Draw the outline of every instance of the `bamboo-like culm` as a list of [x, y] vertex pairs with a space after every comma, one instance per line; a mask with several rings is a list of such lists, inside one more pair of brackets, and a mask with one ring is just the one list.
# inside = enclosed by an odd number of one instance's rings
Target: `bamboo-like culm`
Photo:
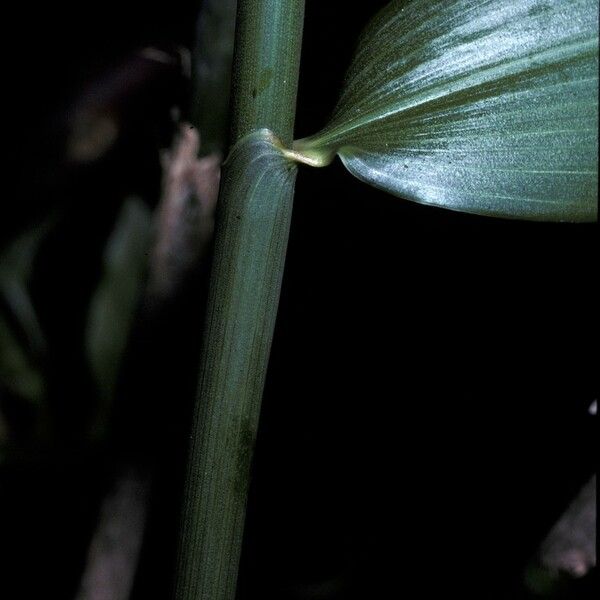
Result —
[[198, 397], [191, 434], [191, 445], [185, 493], [176, 587], [176, 600], [233, 600], [235, 596], [251, 461], [281, 284], [291, 215], [296, 168], [279, 150], [279, 141], [288, 146], [292, 139], [305, 0], [238, 0], [233, 82], [232, 127], [232, 149], [225, 164], [218, 208], [216, 240], [201, 364]]

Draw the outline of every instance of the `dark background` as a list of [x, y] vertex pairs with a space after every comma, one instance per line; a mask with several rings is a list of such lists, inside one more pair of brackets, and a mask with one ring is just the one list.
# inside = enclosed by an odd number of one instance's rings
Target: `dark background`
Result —
[[[401, 597], [527, 598], [522, 575], [546, 533], [593, 471], [591, 402], [597, 396], [595, 307], [599, 304], [592, 276], [596, 226], [502, 221], [440, 210], [397, 199], [354, 180], [337, 161], [330, 169], [300, 171], [284, 283], [257, 444], [240, 581], [239, 600], [378, 599]], [[53, 350], [48, 370], [51, 411], [60, 433], [50, 444], [2, 465], [3, 521], [0, 542], [12, 559], [3, 586], [18, 585], [6, 598], [71, 598], [76, 591], [100, 500], [118, 462], [125, 455], [156, 469], [147, 532], [133, 598], [168, 598], [173, 574], [179, 501], [205, 291], [206, 265], [158, 327], [135, 334], [120, 388], [123, 405], [118, 407], [111, 436], [101, 448], [91, 449], [81, 431], [93, 408], [85, 401], [91, 384], [80, 353], [85, 304], [99, 275], [103, 244], [125, 195], [136, 192], [154, 207], [159, 193], [158, 148], [168, 146], [172, 129], [168, 110], [174, 102], [186, 108], [190, 85], [168, 71], [128, 101], [124, 114], [128, 129], [101, 162], [77, 169], [63, 167], [64, 127], [71, 104], [84, 84], [135, 49], [148, 44], [193, 46], [196, 6], [191, 1], [153, 7], [141, 2], [118, 3], [112, 0], [100, 4], [21, 7], [9, 24], [24, 36], [8, 59], [10, 111], [5, 113], [12, 153], [1, 222], [3, 243], [54, 207], [66, 214], [36, 262], [33, 289]], [[359, 31], [383, 2], [307, 1], [296, 137], [308, 135], [323, 126], [334, 105]], [[569, 597], [588, 597], [595, 573], [571, 589]], [[27, 413], [16, 418], [26, 431]]]

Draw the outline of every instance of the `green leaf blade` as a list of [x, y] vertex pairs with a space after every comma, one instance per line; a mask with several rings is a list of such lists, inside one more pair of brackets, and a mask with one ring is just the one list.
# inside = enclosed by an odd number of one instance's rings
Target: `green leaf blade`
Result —
[[598, 110], [598, 25], [596, 0], [500, 0], [493, 2], [470, 0], [397, 0], [390, 3], [366, 29], [349, 72], [344, 93], [329, 125], [319, 134], [296, 143], [295, 150], [302, 153], [338, 153], [347, 168], [359, 179], [406, 199], [460, 211], [511, 218], [562, 221], [592, 221], [597, 217]]

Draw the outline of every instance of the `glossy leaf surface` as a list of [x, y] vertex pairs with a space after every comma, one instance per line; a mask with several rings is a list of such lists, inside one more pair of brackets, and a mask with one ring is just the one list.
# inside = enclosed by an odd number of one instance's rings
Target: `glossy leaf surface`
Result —
[[336, 153], [356, 177], [403, 198], [456, 210], [487, 215], [540, 220], [591, 221], [597, 216], [598, 106], [598, 1], [592, 0], [394, 0], [378, 14], [362, 36], [340, 100], [330, 123], [319, 134], [296, 142], [294, 149], [315, 163], [326, 162]]

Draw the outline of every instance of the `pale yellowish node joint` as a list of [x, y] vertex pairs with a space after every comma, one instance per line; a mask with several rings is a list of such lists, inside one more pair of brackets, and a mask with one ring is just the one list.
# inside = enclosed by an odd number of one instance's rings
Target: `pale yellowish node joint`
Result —
[[330, 164], [335, 156], [335, 152], [326, 150], [306, 149], [297, 148], [296, 143], [294, 143], [291, 149], [282, 148], [283, 155], [291, 160], [305, 164], [314, 167], [323, 167]]
[[245, 143], [250, 138], [254, 138], [259, 137], [268, 142], [286, 159], [296, 163], [300, 163], [315, 167], [323, 167], [329, 165], [333, 160], [337, 151], [326, 148], [319, 148], [310, 143], [308, 138], [294, 141], [291, 148], [287, 148], [277, 136], [267, 128], [263, 128], [255, 131], [240, 139], [230, 151], [225, 163], [227, 163], [234, 149], [238, 146]]
[[292, 161], [308, 165], [314, 167], [323, 167], [329, 165], [333, 160], [335, 156], [335, 151], [331, 151], [327, 149], [319, 149], [308, 147], [303, 140], [298, 140], [293, 143], [292, 148], [286, 148], [283, 144], [273, 133], [269, 131], [268, 136], [275, 147], [277, 147], [284, 157]]

